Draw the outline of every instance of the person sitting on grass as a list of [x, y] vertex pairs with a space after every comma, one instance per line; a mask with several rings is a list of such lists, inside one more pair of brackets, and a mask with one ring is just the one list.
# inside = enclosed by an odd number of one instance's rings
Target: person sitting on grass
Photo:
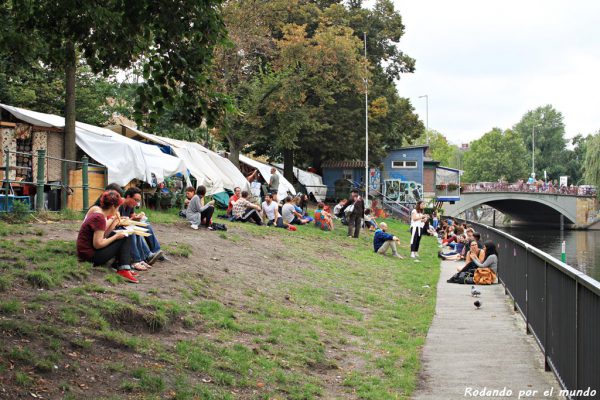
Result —
[[234, 194], [229, 198], [228, 207], [226, 211], [227, 218], [232, 216], [232, 211], [233, 205], [240, 197], [241, 199], [241, 188], [239, 187], [235, 187], [234, 190]]
[[[160, 244], [152, 227], [148, 222], [144, 222], [148, 225], [143, 228], [147, 229], [150, 236], [146, 237], [138, 236], [134, 237], [134, 241], [139, 241], [139, 246], [133, 246], [134, 250], [138, 248], [142, 250], [144, 254], [144, 258], [138, 257], [149, 265], [153, 265], [156, 260], [164, 261], [165, 257], [161, 249]], [[144, 212], [139, 213], [135, 213], [135, 207], [140, 207], [142, 198], [140, 189], [136, 187], [131, 187], [124, 192], [124, 202], [119, 208], [120, 216], [136, 221], [140, 221], [147, 219]], [[139, 258], [134, 256], [134, 263], [137, 258]]]
[[[157, 258], [152, 259], [154, 255], [153, 255], [143, 237], [132, 234], [131, 245], [130, 247], [131, 251], [131, 264], [133, 268], [138, 271], [145, 271], [151, 268], [150, 261], [155, 262]], [[85, 218], [94, 213], [102, 212], [100, 205], [101, 195], [95, 204], [99, 205], [93, 205], [86, 214]], [[120, 217], [122, 208], [125, 204], [125, 200], [121, 197], [121, 204], [118, 210]], [[106, 187], [115, 187], [120, 188], [117, 184], [111, 184]], [[117, 225], [114, 230], [121, 230], [122, 228]], [[121, 196], [122, 191], [113, 190]], [[126, 220], [128, 216], [123, 216], [120, 220]]]
[[189, 201], [187, 208], [185, 212], [186, 218], [191, 224], [192, 229], [197, 230], [201, 224], [207, 228], [207, 229], [212, 230], [211, 223], [212, 225], [212, 216], [214, 212], [214, 205], [215, 201], [213, 200], [205, 204], [204, 201], [206, 193], [206, 186], [201, 185], [195, 190], [190, 186], [186, 188], [186, 196]]
[[304, 225], [308, 222], [303, 219], [301, 214], [296, 211], [294, 201], [291, 196], [287, 196], [284, 201], [284, 204], [282, 208], [282, 212], [283, 222], [287, 224], [300, 225]]
[[366, 228], [370, 231], [374, 231], [379, 228], [374, 218], [371, 214], [372, 210], [370, 208], [366, 208], [364, 212], [364, 220], [365, 228]]
[[391, 249], [393, 256], [401, 259], [405, 258], [398, 253], [397, 246], [400, 242], [399, 238], [391, 234], [387, 233], [388, 227], [386, 223], [382, 222], [379, 227], [375, 232], [373, 240], [374, 251], [379, 254], [385, 255], [388, 249]]
[[235, 221], [246, 222], [251, 221], [259, 225], [263, 225], [261, 217], [259, 213], [261, 212], [261, 207], [255, 204], [251, 203], [248, 199], [249, 193], [246, 191], [241, 191], [241, 198], [236, 201], [233, 205], [232, 211], [232, 215]]
[[80, 228], [76, 242], [77, 254], [80, 260], [91, 262], [95, 265], [101, 265], [116, 257], [116, 272], [129, 282], [138, 283], [131, 270], [131, 247], [132, 239], [126, 231], [120, 230], [114, 231], [119, 222], [118, 213], [118, 208], [121, 204], [122, 198], [117, 191], [111, 190], [103, 193], [100, 199], [99, 211], [92, 211], [87, 215]]
[[341, 211], [347, 201], [347, 199], [341, 199], [336, 205], [333, 210], [333, 214], [335, 218], [340, 219], [342, 219], [342, 215]]
[[311, 223], [314, 219], [306, 214], [306, 205], [302, 206], [304, 201], [302, 197], [306, 195], [299, 195], [301, 196], [296, 196], [293, 201], [295, 210], [301, 217], [299, 217], [307, 223]]
[[265, 196], [265, 200], [262, 204], [262, 213], [263, 217], [267, 220], [267, 226], [274, 226], [286, 229], [288, 229], [288, 225], [284, 223], [282, 217], [280, 216], [279, 209], [277, 202], [272, 198], [277, 196], [272, 194], [268, 193]]
[[314, 216], [315, 226], [320, 228], [326, 231], [332, 231], [334, 228], [332, 218], [330, 214], [325, 210], [325, 205], [323, 202], [319, 202], [317, 205]]

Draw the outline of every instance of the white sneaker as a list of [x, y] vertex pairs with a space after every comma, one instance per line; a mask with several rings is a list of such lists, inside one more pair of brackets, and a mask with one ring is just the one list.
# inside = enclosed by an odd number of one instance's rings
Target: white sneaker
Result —
[[414, 252], [411, 252], [410, 258], [411, 256], [411, 258], [415, 258], [416, 257]]
[[194, 224], [192, 224], [191, 227], [192, 229], [197, 230], [199, 229], [199, 226]]

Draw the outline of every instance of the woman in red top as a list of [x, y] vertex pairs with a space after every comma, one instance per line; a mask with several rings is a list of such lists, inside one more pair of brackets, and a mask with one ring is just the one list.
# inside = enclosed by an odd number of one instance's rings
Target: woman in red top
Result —
[[[126, 231], [114, 230], [118, 224], [118, 209], [122, 202], [122, 199], [119, 193], [113, 190], [110, 190], [103, 193], [100, 199], [100, 206], [101, 212], [96, 211], [88, 214], [85, 219], [80, 229], [77, 239], [77, 251], [78, 257], [82, 260], [91, 262], [96, 265], [104, 264], [115, 256], [118, 262], [117, 273], [130, 282], [138, 283], [138, 280], [132, 275], [131, 266], [131, 239]], [[106, 221], [113, 216], [110, 222]]]

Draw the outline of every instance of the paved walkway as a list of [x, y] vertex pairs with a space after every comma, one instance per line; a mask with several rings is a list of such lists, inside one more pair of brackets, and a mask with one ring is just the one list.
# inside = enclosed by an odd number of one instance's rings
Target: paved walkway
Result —
[[[421, 383], [412, 398], [431, 400], [435, 399], [496, 398], [519, 398], [519, 391], [531, 391], [527, 397], [525, 392], [520, 399], [539, 399], [558, 398], [559, 385], [552, 372], [544, 372], [542, 354], [532, 336], [525, 333], [525, 325], [520, 315], [514, 312], [502, 285], [476, 286], [483, 294], [479, 297], [483, 307], [477, 311], [473, 304], [475, 299], [470, 295], [471, 285], [448, 284], [447, 280], [456, 270], [457, 262], [443, 261], [438, 287], [436, 311], [433, 321], [427, 336], [422, 358]], [[480, 396], [474, 390], [503, 390], [512, 390], [512, 395], [497, 393]], [[544, 392], [553, 389], [554, 394], [545, 396]]]

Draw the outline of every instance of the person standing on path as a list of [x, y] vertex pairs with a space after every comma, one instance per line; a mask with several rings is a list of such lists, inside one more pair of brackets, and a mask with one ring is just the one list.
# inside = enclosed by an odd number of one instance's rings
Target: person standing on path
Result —
[[271, 194], [278, 193], [279, 185], [279, 175], [276, 168], [272, 166], [271, 171], [271, 176], [269, 180], [269, 191]]
[[410, 225], [411, 237], [410, 246], [411, 244], [411, 253], [410, 257], [415, 258], [419, 256], [418, 251], [423, 229], [428, 217], [427, 215], [423, 213], [423, 201], [418, 201], [415, 208], [411, 211], [411, 221]]
[[[358, 238], [359, 236], [362, 220], [364, 216], [364, 201], [359, 194], [358, 190], [353, 189], [348, 200], [341, 210], [341, 213], [346, 215], [348, 226], [348, 237]], [[350, 207], [351, 211], [347, 212]]]

